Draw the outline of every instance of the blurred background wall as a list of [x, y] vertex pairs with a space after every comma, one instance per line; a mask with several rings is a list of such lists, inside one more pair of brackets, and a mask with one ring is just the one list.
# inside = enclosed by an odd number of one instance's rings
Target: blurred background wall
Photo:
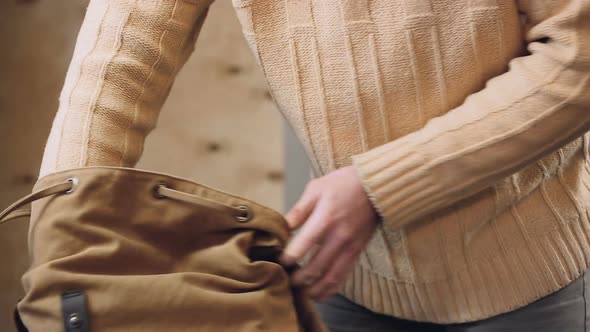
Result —
[[[186, 177], [216, 188], [244, 196], [283, 212], [296, 199], [309, 173], [302, 153], [292, 134], [286, 130], [268, 92], [265, 81], [243, 39], [229, 0], [217, 0], [213, 6], [198, 41], [195, 53], [181, 72], [163, 109], [156, 129], [148, 138], [143, 156], [138, 167]], [[58, 103], [58, 97], [73, 50], [76, 37], [86, 10], [88, 0], [1, 0], [0, 5], [0, 160], [0, 208], [29, 193], [37, 177], [43, 150]], [[0, 331], [12, 331], [12, 309], [22, 295], [20, 277], [29, 264], [26, 243], [27, 220], [19, 220], [0, 226], [0, 250], [2, 254], [0, 272]], [[285, 181], [291, 183], [285, 196]], [[285, 171], [292, 175], [285, 180]]]

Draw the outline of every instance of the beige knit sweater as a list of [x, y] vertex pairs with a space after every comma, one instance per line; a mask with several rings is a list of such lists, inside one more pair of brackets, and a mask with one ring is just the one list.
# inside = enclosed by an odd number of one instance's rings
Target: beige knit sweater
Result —
[[[356, 270], [343, 289], [344, 295], [376, 312], [414, 320], [443, 323], [472, 321], [516, 309], [568, 284], [590, 265], [590, 135], [584, 135], [590, 128], [590, 0], [232, 0], [243, 31], [266, 76], [278, 106], [297, 131], [319, 175], [354, 163], [383, 222], [365, 251]], [[93, 0], [81, 30], [44, 157], [41, 175], [64, 169], [88, 165], [134, 166], [141, 153], [145, 136], [152, 129], [175, 76], [189, 56], [211, 0]]]

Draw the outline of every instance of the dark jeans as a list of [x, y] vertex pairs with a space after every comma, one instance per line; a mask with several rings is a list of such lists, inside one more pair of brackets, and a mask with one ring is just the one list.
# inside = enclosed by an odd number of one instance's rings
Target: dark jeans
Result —
[[341, 296], [336, 296], [318, 305], [321, 317], [332, 332], [461, 332], [556, 332], [590, 332], [590, 326], [588, 322], [589, 310], [587, 303], [590, 284], [590, 272], [585, 274], [564, 288], [517, 310], [479, 321], [461, 324], [442, 325], [414, 322], [374, 313], [360, 306], [353, 303]]

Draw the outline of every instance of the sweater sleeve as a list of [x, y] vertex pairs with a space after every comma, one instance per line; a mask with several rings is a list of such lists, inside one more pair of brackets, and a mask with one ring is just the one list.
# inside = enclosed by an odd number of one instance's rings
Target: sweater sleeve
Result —
[[163, 1], [109, 0], [91, 0], [78, 37], [75, 49], [60, 97], [59, 109], [53, 123], [43, 158], [40, 175], [44, 176], [52, 172], [84, 166], [134, 166], [142, 153], [145, 137], [154, 127], [160, 110], [166, 98], [177, 73], [193, 51], [196, 39], [212, 0], [177, 0]]
[[443, 115], [428, 122], [425, 127], [404, 137], [352, 157], [352, 161], [374, 206], [386, 225], [396, 229], [480, 191], [582, 135], [590, 129], [590, 0], [566, 0], [555, 2], [541, 0], [519, 1], [519, 5], [526, 18], [528, 27], [526, 35], [528, 55], [512, 60], [507, 72], [490, 80], [484, 89], [468, 97], [463, 104]]

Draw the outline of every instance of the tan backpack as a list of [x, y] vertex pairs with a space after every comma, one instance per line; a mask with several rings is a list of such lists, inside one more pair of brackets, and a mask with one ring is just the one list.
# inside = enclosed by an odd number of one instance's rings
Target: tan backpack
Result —
[[28, 211], [19, 208], [33, 201], [28, 241], [32, 264], [22, 279], [26, 296], [18, 303], [16, 316], [20, 331], [64, 331], [68, 332], [123, 331], [274, 331], [279, 332], [302, 331], [324, 331], [312, 304], [300, 289], [293, 289], [289, 283], [288, 272], [276, 259], [289, 238], [287, 223], [279, 213], [253, 202], [181, 178], [133, 169], [108, 167], [87, 167], [48, 175], [37, 182], [32, 194], [20, 200], [0, 214], [0, 222], [28, 215]]

